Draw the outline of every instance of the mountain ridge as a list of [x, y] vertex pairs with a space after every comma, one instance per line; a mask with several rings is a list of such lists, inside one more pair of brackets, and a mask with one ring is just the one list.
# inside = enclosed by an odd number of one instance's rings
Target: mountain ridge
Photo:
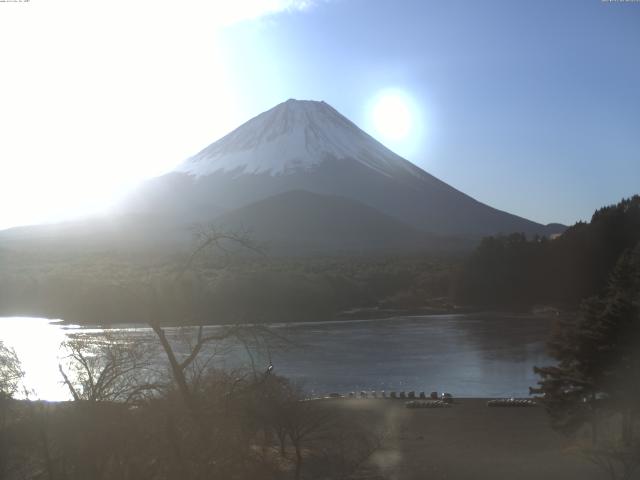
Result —
[[275, 195], [228, 212], [216, 218], [216, 224], [225, 231], [244, 231], [249, 230], [249, 234], [267, 242], [270, 251], [305, 253], [321, 252], [328, 249], [336, 252], [357, 253], [364, 251], [390, 252], [397, 251], [420, 251], [429, 248], [447, 251], [447, 240], [421, 231], [366, 205], [346, 197], [325, 195], [301, 190], [292, 190]]
[[138, 206], [145, 204], [147, 209], [174, 211], [177, 216], [206, 217], [208, 211], [225, 212], [292, 190], [303, 190], [320, 194], [348, 197], [423, 231], [439, 235], [457, 235], [478, 237], [494, 234], [521, 232], [528, 234], [549, 235], [561, 232], [565, 227], [554, 224], [546, 226], [486, 205], [440, 180], [387, 148], [325, 102], [289, 99], [249, 120], [185, 161], [171, 173], [147, 182], [140, 192]]
[[393, 175], [394, 169], [402, 168], [416, 175], [425, 173], [381, 144], [332, 107], [323, 101], [289, 99], [251, 119], [185, 161], [174, 170], [199, 177], [218, 172], [229, 172], [258, 174], [263, 173], [274, 175], [291, 173], [296, 170], [312, 168], [328, 158], [339, 159], [352, 158], [373, 169], [387, 175]]
[[167, 249], [188, 247], [188, 228], [194, 224], [214, 225], [224, 223], [255, 230], [262, 235], [257, 241], [270, 240], [280, 249], [334, 252], [349, 250], [397, 251], [438, 249], [452, 237], [467, 239], [451, 244], [468, 247], [483, 236], [519, 232], [531, 235], [549, 235], [563, 231], [565, 226], [554, 224], [545, 226], [488, 206], [459, 191], [386, 148], [327, 103], [290, 99], [248, 121], [181, 164], [176, 170], [145, 182], [127, 198], [109, 218], [71, 222], [55, 227], [43, 225], [5, 232], [0, 237], [0, 246], [28, 244], [36, 248], [49, 244], [125, 249], [130, 247], [141, 249], [160, 241]]

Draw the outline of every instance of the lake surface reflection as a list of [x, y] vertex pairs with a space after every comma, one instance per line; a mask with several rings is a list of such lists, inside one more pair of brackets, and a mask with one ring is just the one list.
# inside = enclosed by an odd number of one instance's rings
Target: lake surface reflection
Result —
[[[380, 320], [329, 322], [271, 326], [277, 333], [292, 341], [292, 346], [254, 355], [255, 364], [260, 370], [272, 362], [276, 372], [301, 383], [306, 391], [313, 394], [367, 390], [447, 391], [456, 396], [528, 396], [528, 387], [536, 384], [537, 379], [532, 370], [533, 365], [546, 365], [552, 363], [545, 351], [544, 342], [552, 324], [549, 318], [494, 314], [465, 314], [397, 318]], [[11, 317], [0, 319], [0, 338], [6, 345], [14, 347], [26, 371], [25, 384], [39, 398], [53, 400], [68, 399], [69, 395], [61, 382], [58, 364], [64, 353], [59, 346], [65, 339], [77, 335], [99, 339], [105, 330], [66, 325], [46, 319]], [[243, 349], [237, 348], [218, 357], [214, 364], [222, 368], [235, 368], [249, 363]], [[108, 330], [141, 340], [153, 340], [153, 333], [146, 327], [133, 325]], [[177, 335], [177, 330], [171, 329], [172, 335]]]

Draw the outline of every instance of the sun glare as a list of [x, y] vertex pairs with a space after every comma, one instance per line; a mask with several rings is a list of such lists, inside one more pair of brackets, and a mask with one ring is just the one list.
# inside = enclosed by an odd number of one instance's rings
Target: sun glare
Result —
[[414, 154], [423, 143], [424, 128], [423, 123], [423, 113], [418, 104], [407, 91], [396, 88], [389, 88], [380, 91], [374, 96], [368, 106], [366, 123], [371, 134], [386, 146], [402, 156], [409, 158]]
[[405, 138], [411, 133], [413, 121], [411, 109], [406, 98], [399, 92], [392, 91], [381, 94], [374, 104], [372, 115], [373, 124], [377, 132], [383, 137], [393, 140], [400, 140]]

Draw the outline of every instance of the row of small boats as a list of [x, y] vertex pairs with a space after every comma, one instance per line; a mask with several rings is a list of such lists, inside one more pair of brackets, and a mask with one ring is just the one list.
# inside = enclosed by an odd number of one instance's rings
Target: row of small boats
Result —
[[420, 401], [412, 400], [414, 401], [409, 401], [404, 404], [406, 408], [414, 409], [431, 408], [446, 408], [451, 407], [451, 402], [446, 402], [442, 400], [434, 400]]
[[343, 398], [354, 399], [358, 398], [363, 399], [388, 399], [413, 400], [417, 399], [424, 400], [439, 400], [448, 403], [453, 403], [453, 396], [449, 393], [444, 393], [432, 392], [428, 395], [424, 392], [407, 391], [409, 392], [402, 391], [398, 392], [394, 391], [389, 392], [383, 391], [360, 391], [359, 393], [351, 392], [346, 395], [335, 393], [329, 394], [328, 398]]
[[532, 399], [501, 398], [503, 399], [496, 399], [487, 401], [487, 406], [492, 407], [532, 407], [537, 405], [536, 401]]
[[[453, 396], [449, 393], [444, 393], [432, 392], [428, 395], [424, 392], [419, 392], [411, 391], [407, 392], [403, 391], [398, 392], [394, 391], [389, 392], [381, 391], [360, 391], [359, 393], [351, 392], [345, 395], [337, 393], [332, 393], [327, 396], [331, 398], [364, 399], [375, 399], [408, 400], [405, 404], [407, 408], [436, 408], [444, 406], [450, 406], [453, 402]], [[537, 405], [536, 399], [532, 399], [514, 398], [506, 398], [494, 399], [487, 401], [487, 407], [532, 407]]]

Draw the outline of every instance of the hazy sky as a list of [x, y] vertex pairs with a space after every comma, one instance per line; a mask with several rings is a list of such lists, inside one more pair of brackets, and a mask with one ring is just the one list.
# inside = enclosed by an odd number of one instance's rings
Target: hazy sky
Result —
[[[92, 1], [32, 0], [27, 3], [0, 3], [0, 227], [58, 219], [102, 208], [145, 177], [162, 174], [251, 117], [289, 98], [324, 100], [394, 150], [451, 185], [485, 203], [540, 222], [588, 220], [594, 209], [640, 191], [640, 2], [610, 2], [597, 0], [411, 1], [354, 0]], [[408, 117], [397, 135], [376, 123], [376, 105], [398, 98]]]

